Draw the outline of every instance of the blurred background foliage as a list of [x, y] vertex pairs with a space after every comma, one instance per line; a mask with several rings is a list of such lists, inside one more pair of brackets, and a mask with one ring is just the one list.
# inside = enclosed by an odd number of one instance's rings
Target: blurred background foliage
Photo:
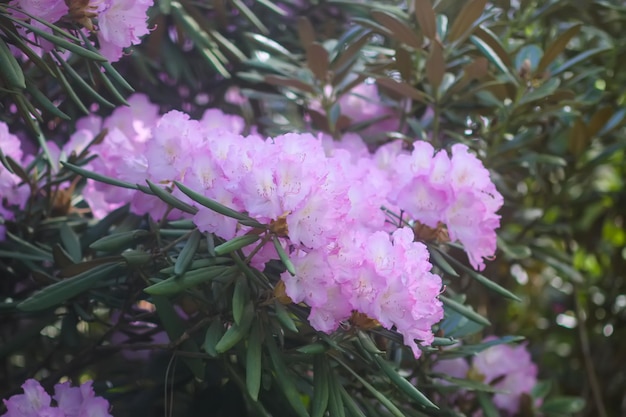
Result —
[[[522, 303], [511, 302], [489, 292], [466, 276], [448, 280], [449, 291], [468, 294], [468, 303], [491, 321], [494, 334], [518, 334], [526, 337], [543, 379], [560, 395], [584, 397], [587, 405], [576, 414], [588, 416], [617, 416], [626, 414], [626, 228], [625, 154], [626, 142], [626, 44], [623, 40], [626, 7], [618, 0], [549, 1], [419, 0], [412, 2], [380, 1], [259, 1], [223, 0], [199, 2], [158, 0], [150, 13], [151, 35], [114, 67], [136, 91], [145, 93], [164, 110], [181, 109], [199, 117], [205, 109], [214, 107], [240, 113], [266, 135], [315, 128], [336, 136], [349, 131], [361, 131], [372, 148], [391, 139], [429, 138], [438, 148], [460, 141], [474, 149], [491, 171], [504, 200], [498, 255], [483, 274], [518, 295]], [[392, 132], [367, 132], [368, 121], [354, 120], [343, 113], [339, 101], [362, 82], [376, 82], [383, 102], [397, 118]], [[107, 114], [107, 108], [87, 89], [72, 91], [42, 76], [43, 65], [24, 65], [25, 76], [67, 115], [77, 117], [82, 106]], [[143, 369], [135, 370], [142, 389], [129, 408], [142, 405], [145, 396], [160, 397], [162, 386], [152, 386], [154, 375], [168, 367], [168, 356], [158, 356]], [[237, 415], [241, 411], [229, 409], [241, 397], [235, 383], [212, 395], [211, 390], [191, 401], [209, 404], [217, 415]], [[59, 114], [41, 113], [44, 136], [53, 136], [64, 129]], [[6, 121], [18, 123], [20, 109], [10, 108], [14, 93], [1, 90]], [[76, 56], [69, 61], [98, 90], [98, 80], [90, 80], [85, 66], [98, 64], [88, 56]], [[48, 323], [43, 319], [31, 326], [35, 335]], [[185, 374], [176, 373], [172, 384], [185, 383]], [[31, 100], [35, 95], [28, 87], [22, 95]], [[117, 95], [106, 89], [103, 97], [113, 99]], [[31, 346], [33, 356], [41, 355], [41, 349]], [[105, 332], [92, 325], [90, 332]], [[451, 252], [462, 261], [463, 253]], [[115, 88], [126, 94], [118, 81]]]

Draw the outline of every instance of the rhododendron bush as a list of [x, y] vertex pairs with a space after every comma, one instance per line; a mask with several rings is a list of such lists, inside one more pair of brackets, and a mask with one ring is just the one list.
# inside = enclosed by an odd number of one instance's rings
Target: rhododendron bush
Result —
[[[563, 75], [593, 53], [566, 60], [566, 46], [580, 28], [569, 28], [543, 51], [537, 45], [519, 46], [519, 39], [501, 27], [512, 16], [524, 23], [533, 6], [470, 1], [459, 7], [428, 2], [351, 2], [25, 1], [0, 3], [0, 99], [5, 112], [0, 119], [0, 298], [1, 416], [132, 416], [136, 415], [287, 416], [557, 416], [577, 414], [591, 405], [576, 392], [551, 383], [557, 376], [541, 367], [546, 346], [509, 314], [533, 305], [523, 287], [510, 284], [535, 271], [574, 271], [563, 256], [546, 250], [555, 234], [541, 234], [520, 207], [540, 185], [544, 169], [555, 182], [564, 174], [554, 156], [527, 149], [537, 126], [562, 125], [575, 106], [568, 99], [577, 82]], [[605, 112], [578, 122], [590, 136], [610, 133], [622, 120]], [[594, 408], [602, 402], [586, 335], [580, 334]], [[582, 145], [571, 142], [568, 151], [583, 153]]]

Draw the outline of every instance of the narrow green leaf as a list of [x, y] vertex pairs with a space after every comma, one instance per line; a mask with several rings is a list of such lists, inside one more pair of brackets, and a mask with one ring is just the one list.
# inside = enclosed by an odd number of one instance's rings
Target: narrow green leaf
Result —
[[252, 326], [247, 345], [246, 360], [246, 385], [249, 395], [254, 401], [258, 401], [258, 396], [261, 384], [262, 370], [262, 351], [261, 330], [259, 324], [255, 322]]
[[196, 202], [216, 212], [241, 221], [255, 222], [261, 228], [265, 228], [265, 226], [250, 217], [229, 208], [192, 190], [179, 182], [175, 181], [176, 186], [186, 195]]
[[217, 357], [218, 353], [215, 348], [217, 344], [223, 335], [223, 326], [220, 318], [216, 318], [211, 324], [207, 330], [205, 335], [205, 339], [203, 345], [204, 350], [213, 357]]
[[[185, 327], [184, 323], [176, 311], [171, 301], [165, 297], [159, 296], [153, 296], [152, 301], [155, 305], [157, 314], [167, 333], [170, 341], [177, 341], [183, 336]], [[198, 381], [203, 381], [205, 377], [205, 364], [200, 358], [194, 357], [182, 356], [181, 359], [189, 369]], [[179, 345], [181, 350], [199, 354], [200, 350], [193, 338], [188, 338]]]
[[567, 415], [581, 412], [585, 406], [585, 401], [583, 398], [570, 396], [562, 396], [548, 399], [540, 406], [540, 411], [549, 415]]
[[[186, 272], [192, 271], [201, 268], [210, 266], [221, 265], [229, 263], [233, 259], [226, 257], [212, 257], [214, 258], [202, 259], [197, 259], [193, 261], [188, 268]], [[159, 273], [166, 275], [170, 275], [174, 274], [174, 266], [170, 266], [159, 270]]]
[[[130, 92], [134, 92], [135, 91], [131, 85], [120, 75], [108, 61], [102, 62], [99, 64], [105, 69], [106, 73], [112, 77], [113, 79]], [[95, 47], [89, 40], [87, 36], [83, 31], [79, 31], [84, 43], [89, 50], [95, 53], [99, 53]]]
[[65, 39], [47, 32], [43, 29], [37, 27], [23, 21], [6, 16], [10, 19], [14, 21], [17, 25], [22, 26], [28, 29], [38, 36], [50, 42], [59, 47], [67, 50], [90, 60], [100, 62], [105, 62], [108, 60], [98, 53], [90, 51], [82, 46], [80, 46]]
[[66, 72], [71, 78], [74, 81], [88, 94], [97, 101], [103, 105], [107, 107], [113, 108], [116, 106], [114, 104], [107, 100], [101, 95], [84, 80], [83, 77], [78, 74], [71, 65], [69, 65], [57, 51], [53, 50], [52, 49], [52, 53], [56, 59], [57, 62], [60, 63]]
[[485, 318], [473, 310], [469, 307], [459, 303], [453, 300], [442, 295], [438, 296], [446, 308], [447, 307], [455, 311], [464, 316], [470, 320], [483, 325], [488, 326], [492, 324]]
[[579, 63], [587, 61], [592, 57], [599, 54], [612, 50], [612, 48], [607, 46], [603, 46], [585, 51], [573, 57], [556, 67], [550, 71], [551, 76], [556, 76], [568, 70]]
[[490, 280], [481, 274], [470, 268], [466, 266], [445, 252], [440, 252], [444, 257], [458, 269], [460, 269], [477, 281], [486, 287], [501, 295], [514, 301], [521, 302], [520, 298], [505, 288], [494, 282]]
[[217, 266], [211, 266], [187, 272], [180, 276], [173, 276], [150, 286], [144, 289], [145, 292], [152, 295], [175, 295], [188, 289], [202, 284], [208, 281], [231, 277], [238, 270], [233, 267]]
[[575, 24], [564, 32], [547, 47], [537, 67], [536, 72], [537, 74], [541, 74], [565, 49], [570, 40], [580, 32], [582, 24]]
[[308, 345], [302, 346], [296, 349], [298, 352], [306, 354], [314, 354], [312, 355], [324, 353], [329, 350], [329, 346], [324, 343], [318, 342], [313, 343]]
[[29, 253], [40, 256], [46, 260], [52, 261], [52, 255], [50, 252], [22, 239], [16, 235], [12, 233], [7, 231], [6, 236], [12, 241], [18, 244], [21, 250], [18, 252], [22, 252], [22, 250]]
[[110, 276], [118, 267], [119, 263], [109, 264], [111, 263], [94, 267], [94, 268], [87, 271], [72, 278], [66, 279], [46, 287], [39, 291], [17, 305], [18, 310], [29, 312], [33, 312], [45, 310], [60, 305], [69, 299], [77, 296], [95, 286], [97, 282]]
[[24, 75], [20, 66], [16, 59], [11, 52], [7, 44], [0, 37], [0, 76], [4, 81], [7, 87], [11, 89], [15, 88], [18, 89], [25, 89], [26, 87]]
[[255, 314], [253, 305], [250, 301], [246, 306], [240, 325], [233, 323], [224, 334], [215, 347], [216, 352], [221, 353], [228, 351], [248, 335], [249, 329]]
[[329, 377], [328, 380], [329, 389], [328, 402], [328, 411], [330, 416], [345, 417], [345, 409], [343, 401], [339, 388], [341, 384], [337, 377], [332, 372], [327, 364]]
[[202, 235], [198, 228], [192, 231], [190, 236], [185, 245], [179, 254], [175, 262], [174, 269], [174, 274], [179, 276], [185, 273], [188, 269], [194, 259], [199, 246]]
[[326, 360], [325, 355], [321, 354], [316, 354], [313, 359], [313, 370], [314, 374], [313, 385], [313, 395], [311, 407], [311, 417], [323, 417], [328, 406], [329, 396], [329, 384]]
[[485, 57], [497, 67], [502, 73], [506, 75], [507, 79], [512, 82], [516, 85], [519, 85], [519, 81], [516, 75], [513, 74], [510, 69], [502, 60], [498, 54], [484, 41], [476, 36], [471, 36], [470, 39], [473, 44], [483, 53]]
[[349, 413], [353, 417], [367, 417], [356, 403], [352, 397], [340, 383], [336, 383], [338, 388], [345, 407]]
[[43, 110], [55, 116], [67, 121], [71, 120], [70, 116], [59, 110], [57, 106], [48, 99], [34, 84], [34, 83], [29, 81], [26, 86], [26, 89], [31, 95], [39, 104]]
[[401, 410], [383, 394], [377, 390], [356, 372], [341, 360], [337, 358], [334, 360], [351, 373], [372, 395], [396, 417], [405, 417]]
[[310, 417], [304, 405], [301, 400], [300, 396], [296, 389], [296, 385], [289, 374], [288, 368], [284, 362], [274, 339], [271, 337], [266, 339], [266, 346], [269, 353], [275, 375], [275, 380], [281, 388], [283, 393], [295, 412], [300, 417]]
[[138, 189], [138, 185], [129, 183], [108, 177], [90, 171], [79, 167], [70, 163], [61, 161], [61, 165], [66, 168], [86, 178], [92, 179], [96, 181], [120, 187], [125, 188], [136, 190]]
[[242, 235], [234, 238], [222, 244], [215, 247], [215, 252], [217, 256], [220, 256], [238, 250], [255, 242], [261, 238], [257, 235]]
[[392, 33], [395, 40], [402, 42], [415, 49], [421, 49], [422, 45], [422, 39], [416, 34], [414, 30], [410, 27], [398, 17], [390, 13], [379, 10], [375, 10], [370, 13], [374, 19], [381, 24]]
[[244, 311], [245, 306], [247, 305], [250, 300], [249, 288], [247, 281], [244, 276], [240, 275], [236, 278], [232, 301], [232, 307], [233, 317], [236, 324], [240, 325]]
[[438, 248], [437, 248], [432, 245], [427, 245], [428, 247], [431, 259], [434, 265], [441, 269], [445, 273], [454, 277], [459, 277], [459, 275], [440, 253]]
[[425, 407], [429, 408], [440, 409], [412, 384], [407, 380], [396, 372], [388, 363], [388, 362], [378, 355], [375, 355], [374, 358], [383, 371], [398, 388], [399, 388], [413, 400], [417, 403]]
[[281, 304], [277, 301], [275, 304], [275, 309], [277, 318], [280, 323], [287, 329], [295, 333], [299, 333], [296, 325], [289, 313], [287, 309]]
[[476, 24], [483, 12], [487, 3], [487, 0], [468, 0], [457, 15], [448, 32], [448, 42], [459, 42], [466, 38], [471, 31], [472, 27]]
[[483, 412], [485, 417], [500, 417], [500, 413], [496, 408], [491, 399], [486, 393], [482, 392], [478, 392], [477, 395], [478, 401]]
[[424, 35], [432, 40], [436, 40], [437, 31], [437, 27], [435, 14], [434, 10], [432, 6], [431, 0], [414, 0], [415, 16]]
[[76, 263], [80, 262], [82, 258], [82, 251], [78, 235], [77, 235], [69, 225], [65, 222], [61, 224], [60, 231], [60, 236], [64, 247], [67, 251], [71, 257], [75, 264]]
[[241, 12], [243, 16], [247, 19], [256, 27], [258, 31], [264, 34], [268, 34], [270, 32], [267, 28], [245, 3], [241, 0], [232, 0], [233, 5]]
[[134, 230], [125, 232], [117, 233], [101, 238], [89, 245], [90, 248], [97, 251], [108, 252], [118, 252], [134, 244], [139, 240], [152, 235], [149, 231], [141, 229]]
[[296, 275], [295, 267], [289, 258], [281, 244], [279, 240], [276, 236], [272, 236], [272, 239], [277, 252], [281, 261], [285, 266], [287, 270], [292, 276]]

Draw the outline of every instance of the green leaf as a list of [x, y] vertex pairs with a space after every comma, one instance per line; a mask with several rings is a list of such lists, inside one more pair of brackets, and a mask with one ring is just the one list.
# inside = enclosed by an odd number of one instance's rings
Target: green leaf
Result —
[[86, 178], [92, 179], [96, 181], [119, 187], [137, 190], [138, 186], [137, 185], [118, 180], [98, 174], [69, 163], [61, 161], [61, 165], [66, 168]]
[[4, 15], [9, 19], [14, 21], [16, 25], [24, 27], [28, 29], [38, 36], [52, 43], [60, 48], [67, 50], [90, 60], [100, 62], [105, 62], [108, 60], [98, 53], [88, 50], [83, 47], [47, 32], [43, 29], [37, 27], [18, 19], [14, 18], [9, 15]]
[[416, 19], [424, 35], [425, 36], [432, 40], [436, 40], [437, 30], [437, 24], [436, 20], [435, 13], [432, 6], [431, 0], [414, 0], [415, 15]]
[[312, 43], [306, 47], [306, 58], [308, 67], [314, 75], [322, 84], [326, 83], [329, 66], [329, 55], [326, 49], [320, 43]]
[[570, 40], [580, 32], [582, 24], [575, 24], [558, 37], [551, 45], [547, 47], [537, 67], [536, 73], [540, 74], [547, 69], [548, 65], [552, 63], [565, 49]]
[[496, 392], [502, 392], [487, 384], [472, 380], [452, 377], [448, 375], [444, 374], [439, 374], [435, 373], [432, 376], [446, 381], [458, 387], [471, 391], [480, 391], [493, 393]]
[[212, 357], [217, 357], [218, 353], [215, 348], [217, 344], [223, 335], [223, 326], [220, 318], [216, 318], [211, 324], [207, 330], [205, 335], [205, 339], [203, 345], [204, 350]]
[[101, 238], [89, 245], [90, 248], [97, 251], [106, 252], [118, 252], [135, 244], [140, 240], [152, 235], [149, 231], [140, 229], [130, 231], [117, 233]]
[[483, 412], [485, 417], [500, 417], [500, 414], [493, 403], [490, 397], [486, 393], [482, 392], [478, 392], [477, 395], [478, 401]]
[[233, 323], [215, 346], [215, 350], [219, 353], [223, 353], [229, 350], [243, 339], [248, 336], [249, 329], [255, 315], [254, 306], [252, 302], [249, 302], [246, 306], [243, 313], [240, 325]]
[[296, 275], [295, 267], [289, 258], [281, 244], [279, 240], [276, 236], [272, 236], [272, 239], [277, 252], [281, 261], [285, 266], [287, 270], [292, 276]]
[[276, 316], [279, 322], [287, 329], [295, 333], [299, 333], [296, 325], [286, 307], [285, 307], [276, 300], [275, 305]]
[[78, 236], [68, 224], [65, 222], [61, 224], [60, 231], [60, 236], [64, 247], [72, 259], [74, 263], [80, 262], [82, 258], [82, 251], [80, 243]]
[[269, 353], [275, 375], [275, 380], [281, 389], [285, 397], [295, 412], [300, 417], [310, 417], [304, 405], [296, 388], [296, 385], [291, 376], [284, 362], [273, 337], [266, 338], [266, 346]]
[[165, 280], [156, 283], [144, 289], [145, 292], [152, 295], [162, 295], [167, 296], [179, 294], [187, 289], [200, 285], [209, 281], [229, 278], [238, 271], [236, 267], [214, 266], [202, 268], [187, 272], [180, 276], [173, 276]]
[[462, 41], [470, 32], [472, 28], [479, 19], [487, 3], [487, 0], [468, 0], [457, 15], [448, 32], [448, 42]]
[[372, 395], [396, 417], [405, 417], [401, 410], [383, 394], [377, 390], [356, 372], [341, 360], [337, 358], [334, 360], [351, 373]]
[[481, 274], [470, 268], [466, 266], [445, 252], [441, 252], [444, 258], [445, 258], [459, 269], [463, 270], [464, 272], [472, 278], [491, 290], [509, 299], [521, 302], [521, 299], [511, 292], [505, 288], [494, 282], [490, 280]]
[[556, 76], [566, 71], [581, 62], [586, 62], [592, 57], [599, 54], [612, 50], [611, 47], [604, 46], [596, 48], [587, 50], [571, 58], [558, 66], [554, 68], [550, 71], [551, 76]]
[[232, 301], [232, 311], [234, 320], [236, 324], [240, 325], [244, 311], [245, 307], [248, 303], [250, 299], [249, 289], [247, 281], [244, 276], [240, 275], [236, 278]]
[[385, 374], [389, 377], [391, 381], [414, 401], [419, 404], [427, 408], [440, 409], [412, 384], [407, 380], [401, 376], [389, 365], [387, 361], [378, 355], [375, 355], [374, 358]]
[[4, 80], [6, 86], [10, 89], [14, 89], [20, 90], [26, 88], [24, 74], [18, 62], [11, 52], [7, 44], [0, 37], [0, 78]]
[[503, 239], [499, 235], [497, 238], [497, 246], [508, 258], [517, 260], [520, 259], [525, 259], [529, 258], [532, 254], [532, 252], [528, 246], [522, 245], [518, 245], [510, 244]]
[[[184, 323], [179, 316], [170, 300], [165, 297], [159, 296], [153, 296], [152, 301], [156, 308], [156, 311], [171, 342], [177, 341], [183, 336], [185, 329]], [[181, 358], [186, 365], [198, 381], [203, 381], [205, 377], [205, 364], [200, 358], [183, 356]], [[192, 338], [188, 338], [179, 345], [181, 350], [199, 354], [200, 350]]]
[[442, 295], [440, 295], [440, 299], [445, 306], [455, 311], [464, 316], [470, 320], [483, 325], [488, 326], [492, 324], [489, 321], [469, 307], [459, 303], [453, 300]]
[[253, 227], [265, 228], [265, 226], [252, 218], [229, 208], [192, 190], [179, 182], [175, 181], [176, 186], [186, 195], [196, 202], [216, 212], [238, 220], [243, 224]]
[[338, 387], [343, 403], [349, 414], [353, 417], [366, 417], [362, 410], [361, 410], [352, 397], [348, 393], [341, 383], [337, 383], [336, 386]]
[[313, 359], [313, 371], [314, 375], [313, 384], [313, 395], [311, 407], [311, 417], [323, 417], [328, 407], [329, 399], [329, 393], [330, 387], [329, 376], [327, 370], [326, 357], [322, 354], [316, 354]]
[[459, 277], [459, 275], [449, 263], [445, 259], [441, 254], [438, 248], [432, 245], [427, 245], [428, 247], [432, 263], [439, 268], [445, 273], [454, 277]]
[[262, 349], [261, 330], [259, 325], [256, 321], [252, 326], [252, 328], [248, 340], [246, 356], [246, 386], [249, 394], [254, 401], [258, 401], [258, 396], [261, 384], [262, 370]]
[[345, 408], [343, 402], [343, 398], [339, 390], [341, 383], [331, 370], [329, 365], [327, 365], [328, 369], [329, 378], [328, 379], [329, 390], [328, 407], [329, 416], [345, 417]]
[[548, 399], [543, 403], [539, 410], [539, 411], [548, 415], [566, 415], [581, 412], [585, 406], [585, 401], [583, 398], [570, 396], [563, 396], [559, 397]]
[[[214, 258], [203, 259], [199, 259], [192, 261], [186, 272], [191, 271], [210, 266], [220, 265], [230, 263], [232, 259], [227, 257], [212, 257]], [[174, 266], [170, 266], [159, 270], [159, 273], [167, 275], [171, 275], [175, 273], [174, 270]]]
[[257, 241], [260, 237], [257, 235], [244, 235], [242, 236], [236, 237], [226, 242], [215, 247], [215, 255], [219, 256], [233, 252], [251, 244]]
[[107, 264], [97, 266], [83, 273], [71, 278], [60, 281], [44, 288], [17, 305], [18, 310], [29, 312], [33, 312], [45, 310], [59, 305], [71, 298], [73, 298], [90, 289], [97, 284], [97, 282], [112, 276], [114, 271], [118, 268], [119, 263]]
[[88, 94], [97, 101], [103, 105], [114, 109], [115, 105], [103, 97], [82, 78], [71, 65], [69, 65], [57, 51], [53, 50], [52, 49], [52, 53], [56, 59], [56, 61], [60, 63], [68, 75]]
[[473, 44], [482, 52], [485, 57], [499, 69], [502, 73], [506, 75], [507, 79], [517, 85], [519, 85], [519, 81], [516, 75], [513, 74], [510, 69], [502, 60], [496, 52], [484, 41], [476, 36], [471, 36], [470, 39]]
[[189, 268], [192, 263], [197, 252], [202, 234], [197, 228], [191, 232], [191, 234], [185, 245], [179, 254], [175, 262], [174, 269], [174, 274], [179, 276], [185, 273]]
[[399, 18], [391, 13], [379, 10], [375, 10], [371, 12], [372, 17], [392, 33], [395, 40], [402, 42], [415, 49], [421, 49], [422, 45], [422, 41], [415, 31]]
[[522, 97], [518, 104], [521, 105], [532, 103], [546, 98], [553, 94], [560, 85], [560, 78], [551, 78], [545, 82], [540, 86], [525, 94]]

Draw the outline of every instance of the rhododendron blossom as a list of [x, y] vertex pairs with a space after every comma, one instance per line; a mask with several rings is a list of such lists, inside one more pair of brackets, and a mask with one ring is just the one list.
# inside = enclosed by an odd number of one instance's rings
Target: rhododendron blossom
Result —
[[146, 13], [148, 8], [153, 5], [153, 0], [104, 0], [98, 4], [98, 29], [97, 33], [99, 44], [101, 54], [110, 61], [118, 61], [122, 55], [124, 48], [140, 43], [140, 37], [149, 33], [146, 23]]
[[[92, 386], [93, 381], [88, 381], [77, 387], [73, 387], [67, 382], [56, 384], [54, 388], [55, 393], [52, 398], [35, 379], [29, 379], [22, 386], [24, 394], [17, 394], [3, 401], [8, 411], [0, 417], [112, 417], [109, 413], [109, 403], [104, 398], [95, 396]], [[53, 398], [57, 406], [51, 404]]]
[[[532, 389], [537, 382], [537, 366], [532, 361], [530, 354], [524, 345], [507, 345], [501, 344], [489, 348], [477, 354], [472, 363], [473, 370], [483, 377], [485, 383], [491, 384], [497, 389], [502, 391], [494, 395], [493, 402], [499, 408], [513, 415], [519, 411], [521, 395], [525, 394], [530, 395]], [[494, 339], [494, 337], [486, 338], [483, 342]]]
[[[295, 277], [286, 271], [281, 277], [287, 296], [297, 303], [304, 302], [311, 308], [309, 321], [316, 330], [331, 332], [355, 313], [361, 313], [385, 327], [400, 332], [416, 357], [420, 355], [418, 343], [429, 344], [433, 341], [432, 326], [443, 318], [443, 309], [438, 297], [442, 289], [441, 277], [430, 273], [432, 267], [426, 247], [415, 240], [414, 231], [398, 219], [391, 220], [381, 207], [408, 214], [403, 220], [417, 222], [434, 228], [445, 223], [451, 239], [464, 243], [473, 266], [483, 268], [482, 260], [495, 252], [495, 232], [499, 219], [495, 212], [503, 202], [483, 165], [461, 145], [452, 146], [452, 157], [444, 150], [437, 152], [426, 142], [415, 142], [411, 153], [396, 142], [382, 146], [373, 155], [357, 134], [346, 135], [346, 143], [308, 134], [291, 133], [265, 139], [257, 135], [242, 136], [243, 119], [208, 109], [200, 120], [193, 120], [185, 113], [174, 110], [158, 117], [157, 108], [139, 94], [129, 98], [134, 105], [129, 109], [118, 109], [107, 119], [85, 118], [76, 123], [79, 128], [62, 151], [67, 155], [79, 152], [104, 129], [104, 140], [91, 148], [99, 155], [86, 167], [105, 176], [144, 186], [147, 180], [172, 191], [176, 197], [199, 208], [195, 216], [169, 209], [166, 203], [151, 195], [89, 181], [82, 194], [97, 215], [127, 202], [136, 214], [149, 214], [153, 219], [190, 217], [200, 230], [228, 239], [250, 233], [250, 228], [196, 203], [174, 186], [174, 180], [233, 210], [244, 213], [269, 227], [267, 233], [273, 233], [295, 266]], [[255, 253], [250, 265], [263, 270], [266, 261], [280, 257], [271, 243], [259, 248], [252, 246], [243, 249], [246, 254]]]
[[[0, 163], [0, 240], [3, 240], [5, 236], [5, 227], [2, 221], [14, 219], [14, 212], [11, 207], [23, 208], [29, 195], [29, 189], [27, 185], [23, 184], [20, 178], [16, 175], [12, 173]], [[21, 149], [21, 143], [18, 137], [10, 133], [6, 124], [0, 121], [0, 148], [5, 157], [10, 157], [21, 166], [23, 157], [23, 153]]]

